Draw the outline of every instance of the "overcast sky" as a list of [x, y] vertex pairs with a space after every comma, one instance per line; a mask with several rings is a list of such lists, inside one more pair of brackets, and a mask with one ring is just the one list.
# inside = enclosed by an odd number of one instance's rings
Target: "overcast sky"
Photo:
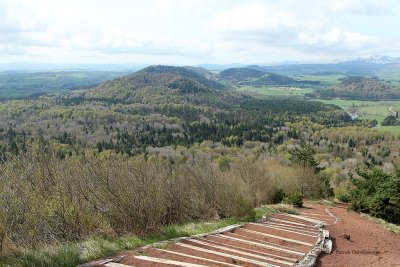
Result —
[[81, 0], [0, 0], [0, 63], [21, 61], [28, 62], [71, 63], [136, 63], [159, 64], [240, 63], [267, 63], [275, 61], [296, 60], [316, 60], [320, 61], [361, 56], [380, 55], [400, 56], [400, 1], [394, 0], [261, 0]]

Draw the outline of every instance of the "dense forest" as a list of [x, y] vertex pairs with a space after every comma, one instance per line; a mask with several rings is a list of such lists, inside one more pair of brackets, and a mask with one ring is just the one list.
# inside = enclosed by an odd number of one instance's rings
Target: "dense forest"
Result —
[[257, 68], [257, 66], [250, 66], [248, 67], [236, 68], [232, 68], [221, 71], [216, 78], [222, 82], [239, 85], [242, 86], [246, 85], [251, 86], [295, 86], [304, 87], [316, 85], [319, 85], [319, 81], [301, 80], [297, 80], [288, 76], [275, 73], [268, 72], [261, 67]]

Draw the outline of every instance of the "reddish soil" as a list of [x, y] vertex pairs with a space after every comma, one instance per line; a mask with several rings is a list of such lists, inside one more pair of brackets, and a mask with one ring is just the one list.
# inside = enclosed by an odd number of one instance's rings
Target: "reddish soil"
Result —
[[[232, 231], [221, 234], [215, 234], [200, 238], [191, 238], [171, 244], [165, 249], [160, 249], [149, 247], [142, 248], [120, 254], [124, 258], [119, 262], [128, 266], [144, 267], [151, 266], [156, 267], [181, 266], [185, 263], [199, 264], [205, 266], [213, 266], [230, 267], [234, 266], [257, 267], [269, 264], [280, 266], [292, 266], [297, 260], [301, 260], [317, 241], [319, 229], [313, 225], [317, 220], [325, 223], [333, 242], [333, 249], [331, 254], [320, 254], [316, 266], [352, 267], [383, 266], [400, 266], [400, 236], [383, 229], [374, 222], [362, 217], [358, 213], [347, 212], [347, 206], [341, 205], [334, 207], [324, 206], [307, 202], [306, 207], [300, 209], [300, 216], [295, 216], [288, 214], [275, 214], [267, 221], [263, 223], [249, 223]], [[95, 263], [88, 266], [108, 266], [103, 263]], [[330, 216], [327, 210], [334, 215]], [[341, 219], [336, 220], [335, 216]]]
[[[377, 266], [381, 267], [392, 266], [400, 266], [400, 235], [388, 231], [382, 228], [374, 222], [367, 219], [354, 212], [347, 212], [347, 205], [339, 205], [335, 207], [329, 207], [328, 210], [336, 216], [342, 218], [335, 224], [331, 224], [327, 226], [333, 241], [333, 249], [331, 254], [322, 254], [318, 259], [316, 266], [333, 266], [337, 267], [346, 266], [364, 266]], [[321, 212], [327, 208], [327, 206], [314, 205], [312, 206]], [[343, 237], [344, 234], [350, 235], [350, 240]]]

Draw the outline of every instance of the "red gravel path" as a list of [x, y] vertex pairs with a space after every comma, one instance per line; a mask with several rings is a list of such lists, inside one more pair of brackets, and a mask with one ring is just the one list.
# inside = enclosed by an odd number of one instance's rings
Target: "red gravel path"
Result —
[[[329, 266], [342, 267], [349, 266], [353, 267], [360, 266], [364, 267], [371, 266], [383, 267], [390, 266], [400, 266], [400, 235], [388, 231], [382, 228], [374, 222], [367, 219], [356, 213], [347, 211], [347, 205], [338, 205], [335, 207], [329, 207], [328, 210], [336, 216], [342, 218], [336, 224], [332, 224], [327, 226], [333, 241], [333, 250], [331, 254], [321, 254], [317, 262], [317, 266]], [[321, 211], [325, 210], [328, 206], [313, 205], [313, 207]], [[350, 241], [343, 237], [343, 233], [350, 235]]]

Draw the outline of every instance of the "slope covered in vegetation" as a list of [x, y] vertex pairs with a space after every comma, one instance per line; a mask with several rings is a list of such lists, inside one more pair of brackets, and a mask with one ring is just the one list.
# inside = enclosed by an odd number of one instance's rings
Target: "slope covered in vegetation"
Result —
[[343, 78], [340, 84], [331, 86], [326, 88], [317, 89], [315, 92], [316, 95], [323, 98], [332, 97], [338, 97], [346, 99], [354, 99], [375, 100], [379, 100], [383, 99], [392, 100], [400, 98], [400, 91], [398, 87], [389, 84], [382, 80], [375, 78], [370, 78], [355, 76], [351, 77], [347, 77]]
[[268, 72], [258, 66], [253, 65], [241, 68], [233, 68], [227, 69], [219, 73], [218, 77], [220, 81], [226, 82], [237, 85], [260, 86], [309, 86], [319, 84], [319, 81], [297, 80], [290, 77], [284, 75]]
[[252, 79], [258, 78], [264, 75], [267, 72], [261, 70], [249, 68], [232, 68], [224, 70], [223, 71], [219, 73], [219, 79], [223, 80], [224, 81], [237, 82], [241, 82], [246, 81]]
[[294, 85], [297, 81], [289, 77], [282, 75], [271, 73], [266, 73], [266, 74], [252, 81], [243, 82], [240, 84], [245, 85], [261, 86], [280, 85]]

